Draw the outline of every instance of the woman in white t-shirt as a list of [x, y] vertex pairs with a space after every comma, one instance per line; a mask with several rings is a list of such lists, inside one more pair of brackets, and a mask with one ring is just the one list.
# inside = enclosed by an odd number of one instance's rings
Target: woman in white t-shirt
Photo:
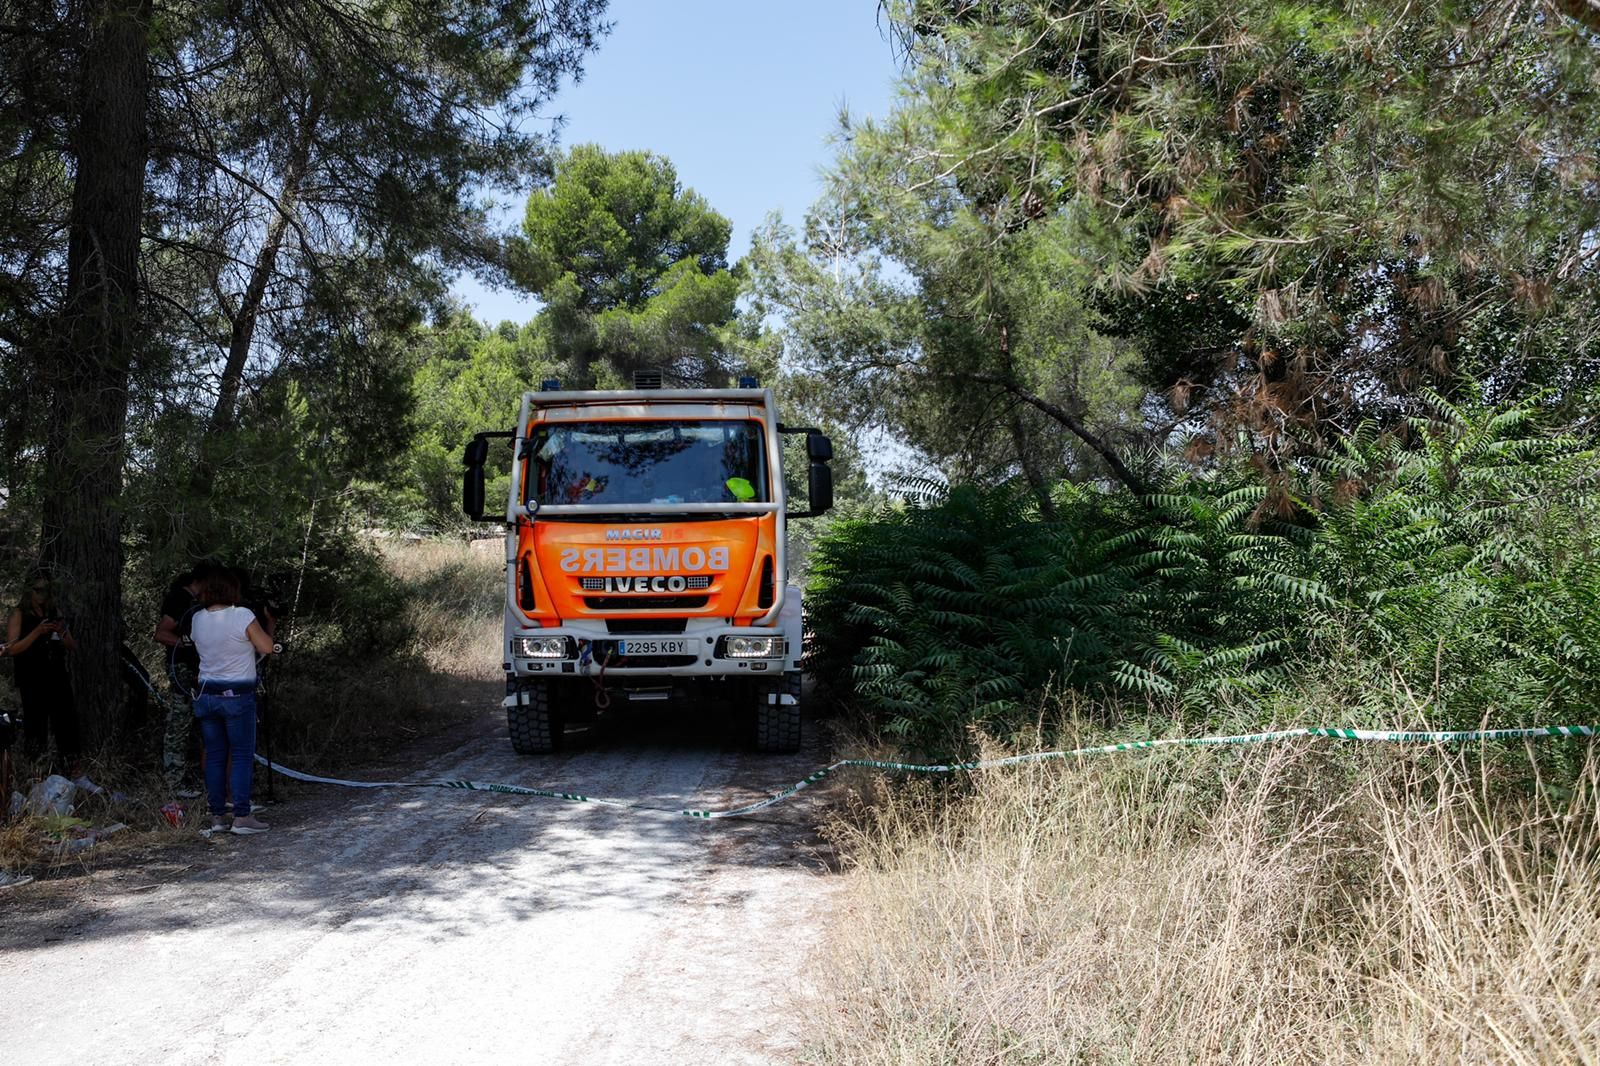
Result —
[[200, 606], [191, 619], [191, 636], [200, 661], [199, 672], [200, 689], [192, 708], [200, 726], [205, 749], [204, 774], [212, 832], [229, 830], [224, 796], [231, 795], [233, 805], [232, 834], [247, 835], [266, 831], [270, 827], [251, 815], [250, 799], [252, 790], [256, 726], [257, 655], [271, 654], [274, 644], [249, 609], [237, 605], [241, 592], [236, 578], [225, 568], [215, 566], [203, 575], [198, 596]]

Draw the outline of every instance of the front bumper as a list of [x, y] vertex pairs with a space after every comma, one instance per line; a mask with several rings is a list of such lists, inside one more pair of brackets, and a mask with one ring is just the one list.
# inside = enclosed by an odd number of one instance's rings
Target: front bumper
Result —
[[[682, 632], [611, 633], [603, 622], [575, 622], [558, 627], [508, 633], [503, 649], [506, 672], [511, 677], [597, 677], [603, 669], [606, 677], [734, 677], [773, 676], [800, 669], [800, 626], [757, 627], [731, 626], [717, 619], [690, 620]], [[732, 658], [724, 654], [728, 637], [775, 637], [783, 642], [782, 654], [759, 658]], [[517, 637], [566, 638], [567, 650], [561, 659], [527, 658], [516, 655]], [[631, 646], [656, 641], [658, 654], [624, 654]]]

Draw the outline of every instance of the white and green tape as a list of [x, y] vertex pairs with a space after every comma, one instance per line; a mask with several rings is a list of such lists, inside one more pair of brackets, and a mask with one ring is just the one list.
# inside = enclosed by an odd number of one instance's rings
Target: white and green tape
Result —
[[258, 754], [256, 760], [274, 771], [299, 781], [355, 788], [422, 787], [530, 796], [706, 820], [742, 817], [775, 805], [847, 767], [902, 773], [946, 773], [978, 771], [1042, 761], [1086, 757], [1175, 746], [1248, 745], [1303, 737], [1390, 743], [1453, 743], [1548, 738], [1583, 738], [1596, 736], [1596, 726], [1552, 726], [1538, 727], [1452, 731], [1382, 731], [1321, 727], [1298, 728], [1256, 733], [1131, 741], [1076, 749], [1039, 752], [971, 762], [947, 764], [916, 764], [864, 759], [841, 759], [756, 802], [727, 810], [673, 809], [525, 786], [457, 780], [362, 782], [312, 775], [270, 763]]

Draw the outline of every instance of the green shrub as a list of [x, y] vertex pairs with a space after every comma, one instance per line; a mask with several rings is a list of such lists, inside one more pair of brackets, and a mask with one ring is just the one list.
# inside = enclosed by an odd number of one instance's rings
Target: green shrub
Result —
[[1407, 707], [1383, 707], [1385, 717], [1448, 727], [1591, 718], [1600, 700], [1600, 564], [1594, 544], [1600, 460], [1574, 440], [1540, 436], [1536, 410], [1454, 406], [1435, 396], [1433, 416], [1416, 421], [1407, 440], [1361, 428], [1323, 461], [1265, 484], [1254, 469], [1155, 473], [1164, 489], [1141, 501], [1080, 486], [1060, 486], [1055, 521], [1041, 521], [1028, 495], [1013, 487], [922, 492], [923, 504], [892, 507], [835, 526], [816, 546], [811, 587], [815, 674], [846, 692], [891, 735], [931, 755], [965, 751], [974, 727], [1006, 737], [1031, 719], [1043, 693], [1052, 688], [1137, 696], [1193, 730], [1251, 713], [1280, 714], [1297, 678], [1349, 675], [1353, 688], [1407, 693]]
[[1305, 655], [1318, 660], [1350, 654], [1381, 664], [1427, 705], [1437, 725], [1468, 728], [1490, 715], [1521, 720], [1553, 712], [1591, 714], [1600, 696], [1600, 570], [1594, 540], [1598, 510], [1593, 488], [1600, 474], [1595, 453], [1570, 439], [1540, 437], [1533, 408], [1498, 411], [1457, 407], [1435, 397], [1435, 417], [1415, 422], [1410, 444], [1364, 430], [1347, 440], [1340, 454], [1321, 463], [1313, 489], [1333, 488], [1305, 554], [1304, 573], [1329, 594], [1303, 620]]
[[[1021, 492], [1007, 487], [989, 492], [963, 486], [930, 507], [886, 507], [867, 518], [838, 523], [814, 550], [809, 598], [811, 623], [817, 635], [816, 673], [850, 690], [893, 734], [917, 749], [940, 754], [960, 747], [970, 725], [1005, 731], [1020, 724], [1019, 711], [1031, 694], [1051, 684], [1100, 684], [1120, 651], [1136, 638], [1137, 616], [1122, 608], [1140, 589], [1129, 539], [1102, 534], [1121, 520], [1108, 511], [1114, 501], [1084, 493], [1073, 522], [1039, 522]], [[1107, 509], [1096, 521], [1087, 519], [1104, 504]]]

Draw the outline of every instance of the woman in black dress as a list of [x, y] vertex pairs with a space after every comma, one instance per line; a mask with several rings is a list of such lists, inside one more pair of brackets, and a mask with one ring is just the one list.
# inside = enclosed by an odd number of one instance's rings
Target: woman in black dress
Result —
[[81, 742], [67, 667], [67, 655], [75, 651], [78, 645], [56, 611], [48, 578], [37, 574], [26, 587], [6, 624], [6, 654], [14, 659], [16, 685], [22, 708], [24, 752], [36, 765], [45, 752], [49, 737], [53, 732], [57, 757], [71, 776], [80, 772]]

